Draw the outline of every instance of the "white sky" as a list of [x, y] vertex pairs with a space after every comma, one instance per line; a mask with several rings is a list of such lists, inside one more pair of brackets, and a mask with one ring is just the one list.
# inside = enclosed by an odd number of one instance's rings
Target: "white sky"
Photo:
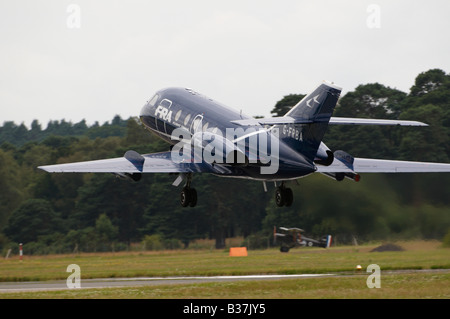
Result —
[[268, 116], [276, 102], [289, 93], [307, 93], [324, 79], [343, 87], [343, 94], [354, 89], [357, 85], [376, 82], [408, 92], [418, 74], [435, 67], [450, 73], [450, 0], [413, 1], [409, 0], [281, 0], [277, 1], [247, 0], [189, 0], [142, 1], [82, 0], [0, 0], [0, 126], [5, 120], [28, 125], [36, 118], [44, 129], [50, 120], [80, 121], [85, 118], [88, 123], [111, 121], [117, 113], [124, 119], [138, 115], [143, 104], [159, 89], [170, 86], [190, 87], [218, 101], [252, 115]]

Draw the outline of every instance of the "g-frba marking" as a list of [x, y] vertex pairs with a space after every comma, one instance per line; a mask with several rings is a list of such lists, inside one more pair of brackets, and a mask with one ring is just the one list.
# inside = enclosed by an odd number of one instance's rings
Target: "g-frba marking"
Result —
[[285, 136], [287, 136], [299, 141], [303, 141], [302, 128], [298, 126], [284, 125], [283, 124], [282, 134]]

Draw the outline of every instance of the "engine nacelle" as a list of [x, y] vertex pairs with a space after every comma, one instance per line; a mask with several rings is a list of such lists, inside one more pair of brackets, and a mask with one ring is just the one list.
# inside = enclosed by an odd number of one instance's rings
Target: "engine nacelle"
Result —
[[328, 166], [332, 164], [334, 160], [334, 155], [332, 151], [322, 142], [321, 143], [316, 154], [314, 161], [314, 163], [319, 165]]
[[359, 182], [361, 178], [359, 174], [353, 173], [321, 173], [324, 175], [331, 178], [336, 180], [337, 181], [341, 181], [345, 179], [343, 178], [347, 178], [352, 180], [356, 182]]
[[142, 173], [122, 173], [118, 172], [120, 173], [112, 173], [117, 177], [125, 180], [129, 180], [137, 182], [138, 181], [142, 178]]

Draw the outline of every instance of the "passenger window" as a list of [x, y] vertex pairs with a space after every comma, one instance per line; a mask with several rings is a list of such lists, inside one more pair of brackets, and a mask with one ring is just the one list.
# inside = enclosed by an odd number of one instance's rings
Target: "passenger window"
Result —
[[176, 113], [175, 118], [176, 123], [179, 119], [181, 115], [181, 112], [183, 111], [180, 110]]
[[188, 121], [189, 122], [191, 115], [192, 114], [188, 114], [185, 118], [184, 122], [184, 126], [187, 126]]

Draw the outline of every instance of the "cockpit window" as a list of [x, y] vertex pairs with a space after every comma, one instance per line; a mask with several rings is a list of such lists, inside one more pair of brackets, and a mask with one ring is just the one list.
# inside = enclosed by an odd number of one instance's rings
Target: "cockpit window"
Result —
[[152, 106], [154, 106], [158, 99], [159, 99], [159, 95], [157, 94], [156, 93], [150, 101], [149, 100], [149, 105]]
[[160, 106], [162, 106], [166, 108], [170, 108], [172, 104], [172, 102], [170, 100], [164, 99], [160, 102]]

